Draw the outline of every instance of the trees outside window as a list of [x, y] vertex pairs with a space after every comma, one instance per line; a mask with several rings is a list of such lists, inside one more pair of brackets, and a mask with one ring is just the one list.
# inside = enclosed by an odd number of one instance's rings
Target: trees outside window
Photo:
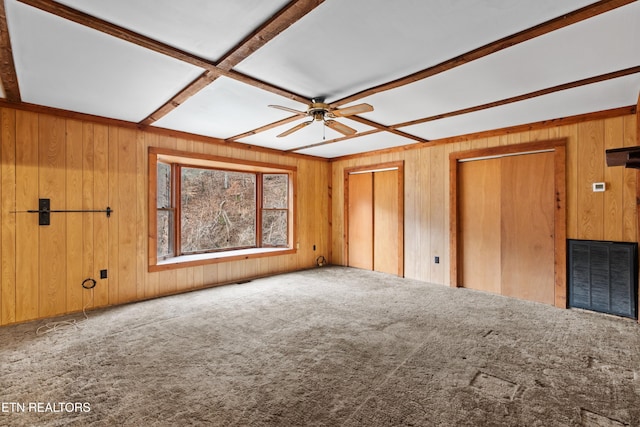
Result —
[[[155, 238], [157, 260], [193, 254], [228, 251], [252, 248], [288, 248], [292, 246], [290, 232], [292, 223], [291, 182], [292, 172], [260, 167], [253, 170], [236, 170], [233, 164], [213, 160], [210, 167], [206, 162], [199, 161], [197, 165], [190, 164], [189, 159], [172, 156], [155, 156], [156, 179], [155, 198], [156, 234]], [[245, 165], [242, 169], [252, 169]]]

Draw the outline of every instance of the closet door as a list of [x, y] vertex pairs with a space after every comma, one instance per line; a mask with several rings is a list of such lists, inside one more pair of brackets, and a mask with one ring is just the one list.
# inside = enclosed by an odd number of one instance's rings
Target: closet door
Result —
[[549, 304], [554, 304], [554, 159], [554, 152], [539, 153], [502, 158], [501, 211], [502, 224], [501, 235], [501, 256], [502, 294], [508, 296]]
[[377, 271], [397, 275], [402, 277], [404, 273], [403, 250], [404, 235], [403, 228], [403, 167], [397, 163], [392, 165], [386, 164], [377, 169], [369, 170], [359, 170], [347, 173], [346, 215], [347, 241], [346, 252], [348, 266]]
[[458, 172], [459, 181], [458, 186], [460, 232], [462, 238], [460, 244], [461, 258], [461, 283], [468, 288], [496, 293], [501, 293], [501, 252], [500, 229], [500, 158], [459, 163]]
[[512, 155], [499, 158], [482, 159], [458, 163], [458, 219], [460, 223], [459, 249], [460, 284], [465, 287], [548, 304], [554, 304], [555, 295], [554, 174], [554, 152], [541, 152], [533, 154]]
[[374, 190], [374, 211], [373, 215], [374, 219], [374, 270], [392, 274], [403, 275], [400, 269], [399, 248], [400, 241], [399, 230], [400, 213], [398, 203], [398, 170], [379, 171], [373, 174]]
[[349, 175], [348, 182], [348, 266], [366, 269], [373, 270], [373, 244], [374, 240], [373, 229], [373, 173], [359, 173]]

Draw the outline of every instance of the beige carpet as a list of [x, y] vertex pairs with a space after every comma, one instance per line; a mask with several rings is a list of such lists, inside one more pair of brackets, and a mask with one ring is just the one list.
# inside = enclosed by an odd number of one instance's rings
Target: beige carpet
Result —
[[37, 336], [38, 322], [0, 328], [0, 425], [157, 426], [201, 425], [230, 426], [640, 426], [640, 328], [635, 321], [575, 310], [565, 310], [462, 289], [454, 289], [347, 268], [331, 267], [289, 274], [92, 312], [79, 330], [72, 327]]

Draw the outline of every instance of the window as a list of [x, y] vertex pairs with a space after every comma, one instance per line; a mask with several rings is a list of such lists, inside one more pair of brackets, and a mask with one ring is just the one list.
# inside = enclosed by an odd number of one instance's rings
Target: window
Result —
[[149, 190], [150, 202], [150, 266], [224, 259], [235, 256], [244, 257], [276, 253], [293, 249], [293, 215], [292, 202], [294, 169], [280, 166], [260, 164], [241, 164], [235, 160], [150, 148], [149, 161], [150, 174], [155, 175]]

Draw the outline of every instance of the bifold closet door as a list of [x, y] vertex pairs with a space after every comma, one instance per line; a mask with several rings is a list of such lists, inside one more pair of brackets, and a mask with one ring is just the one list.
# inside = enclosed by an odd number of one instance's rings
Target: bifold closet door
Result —
[[398, 199], [398, 184], [399, 174], [398, 170], [379, 171], [373, 174], [374, 200], [373, 204], [374, 210], [373, 214], [374, 222], [374, 270], [391, 274], [399, 275], [399, 237], [398, 233], [400, 220], [399, 216]]
[[458, 174], [459, 180], [458, 187], [460, 232], [461, 240], [459, 245], [461, 252], [461, 283], [468, 288], [496, 293], [501, 293], [501, 274], [500, 207], [500, 159], [486, 159], [488, 160], [463, 162], [458, 165]]
[[402, 212], [400, 204], [400, 185], [401, 173], [396, 169], [378, 171], [353, 173], [348, 176], [348, 211], [347, 215], [348, 225], [348, 265], [354, 267], [403, 276], [402, 255]]
[[348, 181], [348, 265], [354, 267], [373, 270], [373, 245], [374, 241], [373, 230], [373, 173], [360, 173], [350, 175]]

